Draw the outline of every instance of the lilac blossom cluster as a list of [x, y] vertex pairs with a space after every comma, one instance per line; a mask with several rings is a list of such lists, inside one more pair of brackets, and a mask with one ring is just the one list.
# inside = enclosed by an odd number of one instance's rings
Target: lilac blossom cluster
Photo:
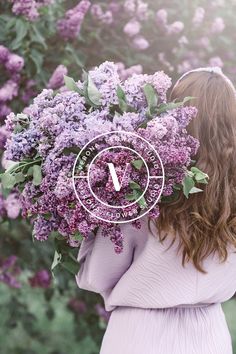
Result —
[[[188, 38], [188, 36], [185, 30], [185, 24], [181, 21], [176, 21], [172, 23], [169, 23], [168, 18], [168, 10], [164, 8], [160, 9], [156, 12], [156, 24], [162, 35], [171, 36], [176, 35], [180, 36], [178, 40], [178, 45], [172, 49], [172, 54], [179, 58], [177, 66], [177, 71], [181, 74], [194, 68], [204, 66], [206, 62], [206, 56], [208, 57], [209, 48], [211, 48], [211, 39], [224, 31], [225, 27], [224, 21], [222, 17], [217, 17], [212, 20], [208, 20], [206, 10], [202, 7], [197, 7], [194, 13], [191, 21], [194, 29], [195, 36], [191, 38], [191, 42]], [[159, 54], [159, 60], [169, 71], [173, 71], [173, 65], [168, 60], [164, 52]], [[213, 66], [216, 65], [222, 67], [224, 66], [222, 59], [218, 56], [213, 56], [208, 59], [209, 66]], [[210, 23], [210, 33], [209, 30], [209, 21]], [[207, 29], [204, 28], [207, 23]], [[195, 51], [197, 47], [198, 52]]]
[[0, 259], [0, 282], [2, 282], [12, 288], [19, 288], [22, 286], [17, 278], [21, 271], [19, 267], [17, 266], [16, 261], [17, 263], [17, 258], [15, 255], [11, 255], [6, 259]]
[[21, 211], [21, 204], [19, 196], [19, 193], [16, 191], [12, 191], [5, 199], [3, 196], [0, 188], [0, 219], [4, 219], [7, 218], [11, 219], [15, 219], [20, 215]]
[[0, 89], [0, 118], [4, 118], [11, 111], [6, 102], [12, 101], [18, 94], [19, 85], [20, 77], [20, 73], [24, 66], [24, 59], [18, 55], [14, 53], [12, 53], [9, 49], [2, 45], [0, 45], [0, 65], [4, 67], [7, 74], [9, 78], [3, 85]]
[[33, 276], [28, 279], [29, 283], [31, 287], [37, 287], [46, 289], [50, 287], [52, 278], [51, 275], [48, 270], [44, 269], [37, 271]]
[[64, 17], [57, 22], [57, 29], [61, 37], [66, 40], [73, 39], [77, 37], [80, 32], [80, 29], [83, 22], [84, 18], [90, 7], [91, 3], [90, 1], [86, 0], [82, 0], [73, 8], [67, 11]]
[[129, 66], [131, 67], [126, 68], [124, 63], [123, 62], [119, 62], [117, 63], [116, 64], [118, 69], [118, 73], [120, 77], [122, 80], [126, 80], [126, 79], [134, 74], [142, 74], [143, 70], [142, 64], [141, 66], [140, 64]]
[[54, 2], [54, 0], [11, 0], [9, 1], [13, 4], [12, 8], [12, 12], [17, 15], [21, 15], [23, 16], [30, 21], [34, 21], [38, 19], [39, 15], [39, 9], [44, 6], [48, 6]]
[[[144, 90], [145, 86], [149, 85], [158, 97], [158, 104], [163, 105], [167, 103], [167, 91], [171, 85], [171, 79], [163, 72], [157, 72], [152, 75], [134, 74], [124, 81], [119, 77], [117, 65], [111, 62], [105, 62], [99, 66], [89, 71], [88, 76], [93, 88], [99, 95], [99, 103], [91, 105], [84, 94], [79, 91], [86, 87], [84, 80], [74, 83], [73, 89], [64, 90], [55, 94], [52, 89], [45, 89], [36, 97], [31, 105], [24, 110], [23, 114], [17, 115], [12, 113], [7, 117], [6, 126], [11, 135], [8, 139], [6, 146], [6, 159], [18, 162], [25, 160], [41, 163], [42, 177], [41, 183], [35, 184], [30, 178], [26, 181], [20, 198], [23, 210], [23, 216], [31, 218], [34, 226], [34, 235], [37, 239], [42, 241], [46, 240], [52, 231], [57, 231], [74, 247], [79, 245], [78, 233], [86, 238], [96, 230], [99, 225], [103, 227], [103, 234], [108, 236], [115, 245], [115, 252], [122, 252], [123, 238], [119, 226], [98, 219], [86, 211], [76, 197], [73, 187], [73, 181], [72, 172], [77, 154], [73, 149], [77, 148], [81, 149], [92, 139], [103, 133], [115, 131], [123, 131], [134, 132], [149, 141], [158, 150], [168, 177], [165, 183], [163, 194], [167, 196], [172, 194], [174, 184], [182, 182], [187, 167], [190, 163], [198, 148], [198, 141], [187, 134], [186, 127], [189, 122], [196, 114], [196, 109], [192, 107], [179, 107], [153, 116], [144, 127], [150, 107]], [[112, 192], [110, 175], [104, 167], [109, 158], [109, 153], [100, 158], [95, 168], [91, 171], [94, 189], [98, 192], [101, 187], [106, 189], [109, 201], [116, 198]], [[130, 159], [130, 154], [120, 152], [112, 158], [116, 163], [117, 171], [122, 169]], [[146, 175], [139, 175], [132, 170], [129, 174], [130, 178], [139, 182], [141, 187], [144, 187]], [[118, 90], [122, 91], [127, 110], [118, 112], [120, 103], [118, 95]], [[77, 180], [76, 187], [86, 192], [87, 186], [84, 178]], [[130, 144], [136, 152], [140, 149], [137, 142], [130, 140]], [[149, 214], [153, 217], [158, 216], [158, 205]], [[103, 143], [114, 145], [112, 139], [106, 138]], [[23, 121], [20, 131], [15, 128]], [[133, 222], [134, 226], [140, 227], [139, 222]]]
[[124, 13], [128, 15], [128, 22], [123, 26], [123, 31], [131, 41], [132, 46], [137, 49], [141, 51], [146, 50], [149, 46], [149, 42], [141, 33], [142, 26], [142, 22], [147, 21], [149, 17], [149, 12], [148, 3], [144, 2], [141, 0], [126, 0], [121, 4], [113, 2], [108, 3], [106, 8], [98, 3], [92, 5], [91, 9], [91, 13], [94, 18], [99, 22], [108, 25], [112, 25], [119, 21], [120, 17], [119, 15]]
[[[180, 74], [193, 68], [205, 66], [207, 61], [210, 67], [216, 65], [223, 67], [223, 60], [217, 52], [211, 56], [214, 40], [226, 29], [225, 19], [216, 13], [215, 8], [221, 6], [219, 1], [210, 1], [205, 7], [199, 6], [195, 8], [192, 14], [190, 12], [188, 21], [184, 20], [182, 14], [175, 13], [176, 18], [173, 22], [173, 9], [166, 7], [160, 8], [156, 11], [150, 3], [139, 0], [128, 0], [121, 2], [115, 2], [111, 0], [106, 2], [97, 2], [91, 6], [91, 13], [99, 25], [102, 24], [109, 26], [111, 31], [116, 32], [121, 28], [125, 38], [121, 35], [127, 45], [138, 51], [146, 51], [147, 49], [158, 48], [158, 58], [162, 68], [172, 73], [175, 69]], [[228, 50], [228, 54], [224, 55], [226, 63], [230, 54], [231, 59], [234, 55], [232, 50]], [[193, 31], [189, 30], [192, 26]], [[169, 47], [166, 42], [171, 44]], [[174, 40], [176, 44], [172, 45]]]
[[61, 88], [64, 84], [64, 75], [67, 75], [68, 71], [66, 67], [63, 65], [59, 65], [54, 71], [49, 81], [47, 86], [49, 89], [53, 89], [53, 90]]

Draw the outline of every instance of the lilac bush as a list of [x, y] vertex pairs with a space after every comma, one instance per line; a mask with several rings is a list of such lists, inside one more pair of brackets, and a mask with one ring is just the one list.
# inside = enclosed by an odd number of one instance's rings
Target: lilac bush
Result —
[[10, 113], [10, 109], [8, 106], [8, 102], [13, 100], [18, 94], [19, 85], [20, 77], [20, 73], [24, 66], [24, 59], [20, 56], [10, 51], [9, 49], [2, 45], [0, 45], [0, 65], [5, 68], [8, 78], [4, 84], [0, 87], [0, 118], [5, 118], [6, 114]]

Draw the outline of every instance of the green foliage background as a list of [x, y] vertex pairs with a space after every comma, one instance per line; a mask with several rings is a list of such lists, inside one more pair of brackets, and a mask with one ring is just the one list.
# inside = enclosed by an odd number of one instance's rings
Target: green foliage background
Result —
[[[235, 82], [236, 64], [235, 60], [236, 54], [235, 40], [236, 26], [235, 16], [236, 4], [234, 0], [220, 1], [224, 5], [212, 6], [213, 1], [199, 0], [190, 1], [186, 0], [148, 0], [150, 19], [142, 23], [142, 35], [149, 41], [150, 47], [144, 51], [139, 51], [133, 47], [130, 39], [123, 33], [123, 27], [131, 18], [124, 11], [117, 14], [115, 24], [111, 26], [101, 23], [88, 13], [84, 21], [80, 34], [74, 40], [64, 41], [56, 32], [56, 21], [65, 15], [65, 11], [77, 4], [77, 0], [55, 0], [52, 5], [41, 8], [39, 19], [35, 22], [30, 22], [22, 16], [16, 16], [11, 12], [12, 4], [8, 1], [0, 1], [0, 43], [24, 58], [25, 64], [21, 75], [19, 95], [10, 104], [11, 109], [18, 113], [25, 107], [21, 97], [28, 80], [34, 79], [36, 83], [34, 95], [46, 86], [50, 77], [57, 66], [61, 63], [67, 67], [70, 75], [76, 79], [80, 77], [83, 67], [89, 68], [106, 60], [124, 63], [126, 67], [138, 64], [142, 64], [144, 72], [151, 73], [157, 70], [164, 70], [175, 80], [180, 75], [178, 68], [183, 61], [194, 57], [196, 66], [208, 65], [211, 57], [220, 57], [224, 64], [224, 70]], [[22, 270], [19, 279], [23, 286], [19, 289], [12, 289], [0, 282], [0, 354], [98, 354], [106, 323], [96, 314], [95, 305], [102, 302], [98, 295], [78, 289], [73, 277], [60, 268], [56, 271], [54, 280], [49, 289], [32, 288], [27, 279], [40, 269], [50, 269], [53, 256], [53, 246], [48, 242], [44, 244], [32, 241], [30, 225], [20, 219], [15, 221], [3, 219], [0, 226], [0, 259], [14, 254], [18, 256], [18, 263]], [[182, 21], [185, 27], [182, 33], [166, 37], [155, 24], [155, 12], [163, 8], [167, 9], [169, 22]], [[236, 354], [236, 301], [233, 299], [223, 306], [231, 332]], [[192, 20], [195, 11], [200, 5], [206, 10], [206, 16], [202, 25], [197, 29], [193, 27]], [[86, 313], [77, 313], [68, 307], [68, 302], [74, 298], [84, 302], [87, 307]], [[222, 33], [212, 34], [209, 28], [216, 17], [222, 17], [226, 26]], [[0, 67], [0, 88], [8, 78], [4, 68]], [[199, 47], [198, 40], [205, 36], [209, 39], [209, 45], [205, 48]], [[174, 67], [172, 71], [158, 57], [158, 53], [165, 53], [166, 60]], [[100, 3], [105, 12], [111, 1], [91, 1], [95, 4]], [[183, 46], [178, 43], [181, 36], [186, 36], [189, 43]], [[119, 0], [115, 2], [122, 5], [123, 1]]]

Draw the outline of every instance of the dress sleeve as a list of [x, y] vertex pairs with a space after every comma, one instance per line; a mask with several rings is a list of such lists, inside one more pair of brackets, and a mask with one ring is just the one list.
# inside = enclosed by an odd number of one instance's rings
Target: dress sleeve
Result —
[[[78, 260], [80, 264], [80, 270], [76, 276], [76, 280], [79, 288], [92, 291], [98, 293], [102, 293], [114, 287], [117, 282], [130, 266], [132, 262], [135, 245], [135, 228], [131, 224], [128, 228], [129, 232], [124, 235], [124, 250], [119, 254], [115, 253], [114, 244], [110, 239], [110, 237], [104, 237], [101, 232], [101, 228], [98, 229], [96, 236], [92, 233], [88, 239], [83, 240], [78, 253]], [[121, 228], [122, 233], [124, 234], [124, 228], [127, 229], [122, 223]]]

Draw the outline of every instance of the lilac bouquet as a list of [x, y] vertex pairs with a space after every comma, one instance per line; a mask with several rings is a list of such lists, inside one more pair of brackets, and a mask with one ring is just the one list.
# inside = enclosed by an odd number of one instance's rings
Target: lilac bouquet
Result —
[[[207, 175], [194, 167], [188, 170], [198, 149], [199, 142], [187, 133], [186, 126], [197, 114], [195, 107], [184, 106], [185, 101], [167, 103], [166, 94], [171, 85], [171, 79], [162, 72], [157, 72], [152, 75], [135, 74], [124, 81], [119, 77], [117, 66], [111, 62], [106, 62], [88, 72], [84, 72], [83, 80], [77, 82], [65, 75], [65, 87], [56, 92], [51, 89], [45, 89], [35, 98], [33, 103], [20, 114], [9, 114], [5, 123], [10, 135], [6, 144], [6, 159], [16, 162], [1, 175], [2, 186], [8, 191], [14, 188], [19, 189], [23, 216], [31, 219], [33, 226], [33, 235], [37, 240], [46, 241], [51, 233], [56, 233], [57, 242], [64, 242], [73, 247], [79, 246], [83, 237], [87, 237], [101, 226], [104, 236], [108, 235], [114, 244], [116, 253], [121, 253], [123, 236], [118, 223], [112, 216], [109, 223], [89, 212], [78, 199], [76, 191], [87, 192], [86, 178], [74, 178], [72, 171], [78, 176], [86, 176], [87, 170], [80, 169], [82, 157], [76, 166], [77, 156], [91, 140], [100, 137], [100, 149], [106, 148], [106, 153], [100, 155], [92, 166], [90, 173], [91, 188], [103, 203], [99, 210], [103, 216], [110, 204], [115, 208], [120, 205], [137, 215], [146, 212], [149, 195], [143, 196], [147, 176], [144, 164], [133, 152], [143, 153], [141, 145], [134, 139], [129, 139], [126, 150], [119, 149], [119, 141], [114, 138], [121, 133], [132, 133], [148, 142], [158, 152], [165, 174], [165, 180], [156, 180], [157, 192], [161, 191], [160, 202], [182, 191], [188, 198], [189, 194], [202, 191], [194, 185], [200, 183], [207, 183]], [[111, 159], [117, 172], [118, 179], [123, 176], [124, 167], [128, 165], [121, 191], [115, 191], [107, 165]], [[149, 217], [159, 217], [159, 203], [156, 203], [148, 212]], [[53, 266], [59, 262], [63, 262], [63, 253], [58, 251]], [[145, 156], [146, 164], [150, 171], [154, 168], [151, 161]], [[135, 227], [141, 227], [138, 218], [132, 222]], [[117, 144], [117, 152], [108, 150]], [[161, 174], [161, 168], [158, 164], [158, 173]], [[113, 136], [105, 134], [114, 132]]]

